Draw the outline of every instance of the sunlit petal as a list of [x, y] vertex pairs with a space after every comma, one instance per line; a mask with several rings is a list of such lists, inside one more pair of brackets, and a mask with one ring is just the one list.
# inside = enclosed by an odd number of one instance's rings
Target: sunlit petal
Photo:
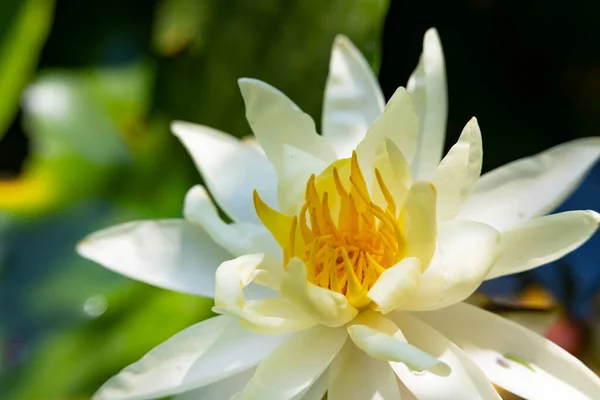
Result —
[[219, 264], [232, 257], [227, 251], [216, 244], [200, 226], [186, 221], [173, 219], [174, 220], [151, 220], [131, 222], [111, 227], [91, 234], [78, 244], [77, 250], [80, 255], [101, 264], [107, 268], [131, 278], [166, 289], [209, 297], [214, 295], [215, 272]]
[[377, 80], [365, 58], [346, 36], [338, 35], [333, 44], [323, 103], [322, 130], [323, 136], [330, 142], [338, 157], [343, 158], [349, 157], [356, 146], [364, 137], [371, 124], [378, 118], [385, 106], [385, 101]]
[[258, 222], [252, 203], [252, 190], [257, 189], [269, 204], [276, 204], [277, 198], [277, 177], [274, 169], [265, 157], [251, 148], [250, 146], [227, 134], [205, 126], [184, 122], [177, 121], [172, 124], [171, 128], [174, 134], [180, 139], [187, 149], [201, 173], [208, 188], [221, 208], [235, 221]]
[[494, 383], [522, 397], [529, 399], [593, 399], [600, 398], [600, 378], [586, 367], [582, 362], [557, 345], [517, 324], [471, 305], [460, 303], [442, 310], [420, 313], [418, 317], [442, 333], [459, 346], [468, 354]]

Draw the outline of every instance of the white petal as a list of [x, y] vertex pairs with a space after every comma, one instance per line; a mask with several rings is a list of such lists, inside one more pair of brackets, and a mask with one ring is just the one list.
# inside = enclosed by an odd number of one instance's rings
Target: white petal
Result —
[[219, 264], [232, 257], [229, 253], [213, 242], [204, 230], [198, 225], [179, 220], [141, 221], [135, 221], [111, 227], [91, 234], [78, 244], [77, 250], [80, 255], [128, 277], [166, 289], [209, 297], [214, 296], [215, 272]]
[[[418, 317], [437, 329], [463, 349], [477, 364], [494, 383], [522, 397], [529, 399], [600, 399], [600, 378], [576, 358], [550, 341], [520, 326], [501, 317], [467, 304], [461, 303], [442, 310], [417, 314]], [[527, 363], [531, 370], [521, 362]]]
[[416, 152], [419, 128], [419, 121], [410, 96], [403, 87], [399, 87], [389, 101], [380, 117], [371, 125], [364, 138], [356, 147], [357, 156], [363, 172], [367, 181], [370, 182], [373, 173], [372, 167], [377, 147], [381, 142], [387, 138], [391, 139], [401, 151], [408, 163], [411, 163]]
[[238, 81], [246, 107], [246, 117], [255, 135], [266, 155], [278, 171], [281, 167], [284, 145], [296, 147], [313, 155], [329, 163], [336, 159], [335, 155], [328, 142], [316, 132], [314, 120], [280, 91], [264, 82], [255, 79], [243, 78]]
[[458, 217], [487, 223], [501, 230], [534, 217], [546, 214], [556, 208], [575, 190], [600, 156], [600, 137], [574, 140], [552, 148], [535, 156], [515, 161], [483, 175], [477, 184], [475, 192]]
[[445, 399], [452, 400], [475, 399], [501, 399], [489, 381], [478, 367], [454, 344], [434, 329], [413, 316], [405, 313], [396, 312], [389, 315], [391, 319], [397, 324], [411, 344], [432, 355], [449, 366], [451, 370], [450, 376], [440, 376], [427, 371], [419, 373], [415, 373], [401, 363], [390, 363], [395, 372], [400, 379], [417, 398], [423, 400]]
[[321, 375], [341, 349], [347, 337], [346, 331], [342, 328], [334, 329], [322, 326], [318, 326], [309, 330], [298, 333], [287, 340], [270, 354], [258, 367], [254, 376], [243, 391], [237, 396], [235, 400], [285, 400], [292, 399], [312, 385]]
[[472, 193], [479, 178], [482, 165], [482, 144], [481, 133], [476, 119], [472, 118], [464, 128], [457, 142], [439, 164], [435, 171], [433, 182], [438, 192], [437, 217], [439, 221], [453, 219], [459, 212]]
[[284, 341], [285, 337], [256, 335], [246, 330], [230, 317], [219, 316], [192, 326], [180, 332], [152, 350], [137, 362], [127, 367], [104, 384], [94, 396], [94, 400], [136, 400], [158, 398], [184, 392], [216, 382], [252, 367], [257, 364], [275, 348]]
[[253, 331], [268, 334], [282, 334], [305, 329], [316, 323], [308, 319], [298, 308], [281, 298], [266, 298], [246, 301], [243, 289], [254, 282], [272, 289], [277, 290], [282, 278], [282, 267], [281, 262], [265, 254], [249, 254], [225, 262], [217, 268], [216, 277], [215, 304], [214, 311], [240, 318], [243, 325]]
[[429, 182], [424, 181], [414, 182], [410, 189], [404, 206], [403, 215], [404, 233], [406, 240], [406, 257], [417, 257], [421, 263], [421, 268], [423, 271], [427, 269], [435, 252], [437, 231], [436, 206], [437, 192], [435, 187]]
[[410, 77], [407, 86], [407, 90], [412, 96], [419, 119], [421, 123], [417, 153], [413, 166], [413, 173], [417, 179], [431, 179], [435, 169], [442, 156], [446, 131], [447, 111], [447, 89], [444, 57], [439, 37], [435, 29], [431, 28], [425, 34], [423, 42], [423, 50], [416, 69]]
[[556, 260], [579, 247], [593, 235], [600, 224], [600, 215], [594, 211], [570, 211], [557, 214], [535, 218], [526, 222], [510, 228], [502, 233], [502, 242], [503, 250], [502, 255], [487, 276], [486, 279], [522, 272]]
[[333, 45], [325, 90], [322, 116], [323, 120], [322, 129], [323, 136], [330, 142], [339, 158], [345, 158], [350, 157], [357, 144], [363, 139], [369, 127], [379, 116], [384, 108], [385, 101], [377, 80], [365, 58], [346, 36], [338, 35], [335, 40]]
[[419, 288], [410, 300], [400, 308], [407, 310], [431, 310], [441, 308], [465, 299], [477, 289], [496, 261], [500, 250], [500, 234], [493, 228], [487, 225], [471, 221], [454, 220], [443, 223], [439, 227], [436, 252], [427, 270], [422, 274]]
[[276, 204], [276, 194], [277, 176], [272, 166], [264, 156], [254, 150], [250, 146], [227, 134], [205, 126], [176, 121], [172, 123], [171, 130], [182, 142], [187, 149], [201, 173], [208, 188], [221, 208], [235, 221], [259, 222], [253, 206], [252, 195], [254, 189], [258, 190], [264, 200], [270, 204]]
[[254, 253], [268, 252], [272, 254], [277, 254], [281, 253], [280, 247], [266, 228], [262, 225], [245, 222], [227, 224], [222, 220], [204, 187], [200, 185], [196, 185], [190, 189], [186, 195], [184, 205], [184, 215], [187, 220], [202, 226], [211, 238], [219, 245], [237, 257], [245, 254]]
[[350, 399], [371, 400], [400, 400], [400, 395], [396, 380], [395, 374], [387, 362], [374, 359], [355, 347], [352, 342], [348, 341], [330, 366], [330, 378], [328, 396], [328, 400], [346, 400]]
[[343, 325], [351, 320], [357, 315], [358, 311], [348, 303], [347, 299], [343, 294], [319, 287], [309, 282], [307, 278], [306, 266], [301, 260], [294, 258], [288, 264], [282, 277], [279, 292], [281, 296], [294, 305], [303, 313], [311, 319], [327, 326], [336, 327]]
[[325, 370], [317, 380], [310, 387], [305, 393], [298, 397], [299, 400], [323, 400], [328, 388], [329, 374], [329, 370]]
[[385, 270], [381, 275], [373, 287], [368, 291], [368, 297], [376, 303], [381, 313], [385, 314], [399, 307], [412, 297], [417, 290], [420, 282], [421, 270], [421, 263], [419, 259], [413, 257], [404, 259], [392, 267]]
[[200, 388], [185, 392], [181, 394], [171, 397], [171, 400], [225, 400], [229, 399], [244, 388], [255, 372], [255, 368], [251, 368], [230, 377]]
[[279, 172], [280, 178], [278, 185], [278, 191], [279, 209], [282, 213], [290, 215], [298, 213], [304, 203], [304, 196], [307, 181], [312, 174], [319, 175], [328, 165], [326, 162], [296, 147], [284, 145], [282, 160], [282, 164]]
[[400, 362], [407, 365], [411, 369], [419, 371], [427, 370], [439, 375], [447, 376], [450, 372], [448, 366], [438, 360], [425, 352], [409, 344], [399, 328], [390, 320], [384, 317], [380, 314], [372, 311], [366, 311], [359, 315], [348, 328], [348, 332], [355, 345], [371, 357], [380, 360], [391, 362]]

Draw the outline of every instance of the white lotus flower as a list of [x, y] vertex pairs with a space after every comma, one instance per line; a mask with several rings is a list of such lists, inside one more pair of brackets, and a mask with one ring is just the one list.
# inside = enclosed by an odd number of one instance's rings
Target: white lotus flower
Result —
[[472, 118], [449, 153], [441, 160], [446, 119], [446, 89], [443, 53], [435, 29], [425, 34], [423, 55], [405, 90], [400, 87], [384, 108], [382, 93], [364, 58], [344, 36], [335, 39], [324, 99], [323, 136], [317, 135], [313, 120], [282, 93], [260, 81], [240, 79], [248, 119], [260, 148], [210, 128], [181, 122], [173, 123], [173, 130], [189, 150], [216, 202], [234, 222], [224, 223], [203, 186], [192, 187], [185, 200], [184, 220], [137, 221], [94, 233], [78, 246], [79, 253], [127, 276], [168, 289], [215, 298], [215, 311], [222, 314], [180, 332], [108, 381], [96, 394], [97, 399], [147, 399], [179, 394], [178, 399], [321, 399], [327, 390], [328, 399], [498, 399], [492, 382], [527, 399], [571, 399], [600, 398], [600, 379], [581, 362], [551, 342], [507, 320], [462, 302], [486, 279], [528, 270], [556, 259], [580, 246], [597, 229], [600, 219], [594, 211], [576, 211], [542, 217], [566, 198], [575, 188], [600, 155], [599, 138], [577, 140], [505, 166], [480, 177], [482, 146], [478, 122]]

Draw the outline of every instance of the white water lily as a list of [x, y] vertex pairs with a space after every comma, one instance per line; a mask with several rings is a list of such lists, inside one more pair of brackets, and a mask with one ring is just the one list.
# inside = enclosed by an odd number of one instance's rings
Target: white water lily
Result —
[[447, 111], [444, 60], [436, 30], [426, 32], [422, 57], [405, 90], [400, 87], [385, 106], [379, 85], [361, 54], [344, 36], [335, 39], [324, 100], [323, 135], [317, 134], [313, 120], [279, 91], [262, 82], [249, 79], [239, 80], [249, 120], [260, 148], [205, 126], [176, 122], [172, 128], [190, 152], [216, 202], [234, 221], [223, 223], [204, 186], [196, 186], [186, 195], [183, 220], [137, 221], [94, 233], [78, 245], [80, 254], [122, 274], [163, 288], [215, 298], [215, 311], [221, 315], [199, 323], [175, 335], [101, 386], [96, 399], [145, 399], [176, 395], [178, 399], [321, 399], [327, 391], [328, 399], [498, 399], [492, 382], [527, 399], [600, 398], [600, 379], [577, 359], [549, 341], [505, 319], [462, 302], [486, 279], [528, 270], [554, 260], [577, 248], [597, 230], [600, 218], [594, 211], [575, 211], [543, 217], [571, 193], [600, 155], [599, 138], [570, 142], [480, 176], [482, 153], [481, 135], [476, 119], [471, 120], [447, 155], [441, 159]]

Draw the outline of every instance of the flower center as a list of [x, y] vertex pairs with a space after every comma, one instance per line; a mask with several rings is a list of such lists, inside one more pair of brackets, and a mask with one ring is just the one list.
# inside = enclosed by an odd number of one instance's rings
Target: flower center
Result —
[[255, 195], [255, 203], [258, 215], [282, 246], [285, 266], [293, 256], [299, 258], [305, 263], [307, 270], [307, 279], [313, 284], [345, 295], [351, 304], [356, 307], [363, 307], [370, 303], [367, 293], [384, 271], [398, 262], [404, 255], [404, 241], [400, 222], [396, 215], [397, 207], [391, 194], [384, 182], [379, 170], [374, 169], [376, 181], [386, 203], [385, 210], [372, 201], [355, 153], [351, 159], [338, 160], [317, 177], [313, 175], [308, 179], [305, 192], [305, 202], [298, 214], [290, 219], [285, 239], [281, 237], [283, 232], [268, 225], [262, 208], [264, 204]]

